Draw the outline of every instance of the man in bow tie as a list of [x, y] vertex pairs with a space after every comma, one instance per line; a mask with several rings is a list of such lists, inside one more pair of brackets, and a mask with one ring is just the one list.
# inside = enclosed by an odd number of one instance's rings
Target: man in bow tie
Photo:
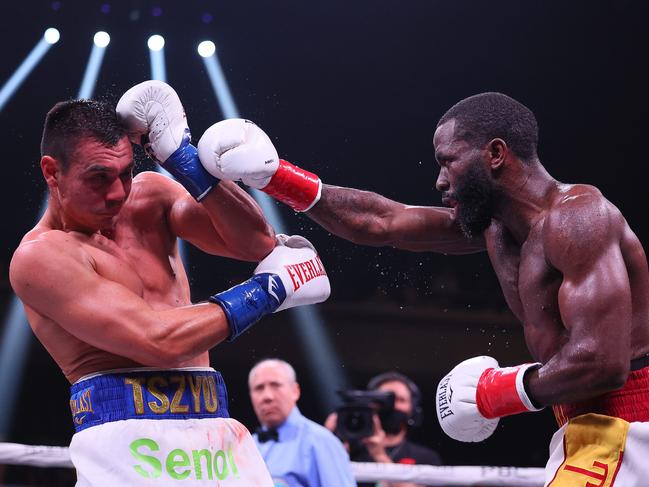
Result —
[[261, 426], [253, 436], [271, 474], [276, 486], [305, 487], [335, 486], [346, 487], [356, 487], [351, 471], [349, 458], [340, 441], [327, 429], [303, 416], [296, 405], [301, 391], [293, 368], [289, 363], [278, 359], [266, 359], [256, 364], [250, 371], [248, 381], [251, 400], [253, 407]]

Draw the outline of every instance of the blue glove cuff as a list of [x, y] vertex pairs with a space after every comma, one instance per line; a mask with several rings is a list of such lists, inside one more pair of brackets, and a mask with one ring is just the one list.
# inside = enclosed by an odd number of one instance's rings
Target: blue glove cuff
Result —
[[190, 144], [190, 138], [189, 133], [187, 130], [179, 148], [173, 153], [169, 157], [162, 165], [174, 178], [184, 186], [187, 190], [197, 201], [201, 201], [220, 180], [208, 173], [201, 163], [198, 154], [196, 147]]
[[231, 331], [228, 341], [232, 341], [258, 321], [264, 316], [273, 312], [282, 304], [286, 297], [286, 290], [278, 275], [271, 273], [261, 273], [255, 275], [250, 279], [227, 290], [210, 297], [209, 301], [219, 304], [222, 308], [228, 320]]

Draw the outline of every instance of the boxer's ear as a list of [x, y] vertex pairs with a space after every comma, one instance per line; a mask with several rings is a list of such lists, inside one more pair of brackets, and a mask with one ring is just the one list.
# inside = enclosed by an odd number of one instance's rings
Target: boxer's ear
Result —
[[58, 187], [58, 179], [61, 169], [60, 164], [58, 160], [48, 155], [41, 156], [40, 164], [42, 172], [46, 182], [49, 187]]
[[509, 148], [504, 140], [500, 138], [495, 138], [488, 143], [486, 148], [488, 153], [488, 160], [489, 166], [492, 171], [498, 171], [503, 165], [509, 152]]

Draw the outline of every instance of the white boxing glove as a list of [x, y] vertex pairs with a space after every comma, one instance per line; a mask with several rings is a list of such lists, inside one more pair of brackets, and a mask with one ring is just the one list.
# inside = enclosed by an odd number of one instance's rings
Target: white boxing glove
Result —
[[207, 171], [217, 178], [242, 182], [248, 186], [261, 190], [290, 206], [297, 211], [307, 211], [320, 199], [322, 184], [318, 176], [279, 158], [276, 149], [267, 134], [251, 121], [243, 119], [228, 119], [217, 123], [206, 130], [198, 144], [198, 151], [201, 162]]
[[253, 274], [268, 273], [278, 274], [286, 291], [286, 298], [283, 302], [275, 311], [279, 311], [297, 306], [319, 303], [325, 301], [330, 295], [330, 283], [323, 265], [313, 245], [304, 237], [297, 235], [289, 236], [280, 233], [276, 237], [278, 243], [274, 250], [258, 264]]
[[459, 364], [440, 381], [436, 394], [436, 404], [437, 416], [441, 427], [448, 436], [459, 441], [470, 442], [480, 442], [491, 436], [496, 428], [500, 417], [530, 411], [541, 410], [532, 403], [525, 390], [523, 380], [526, 372], [540, 366], [540, 363], [530, 363], [513, 367], [499, 368], [498, 363], [493, 357], [479, 356], [464, 361]]
[[164, 82], [155, 80], [150, 80], [138, 84], [126, 91], [117, 104], [116, 111], [127, 127], [129, 138], [133, 144], [143, 145], [148, 155], [162, 165], [180, 146], [189, 133], [185, 112], [177, 94], [173, 88]]
[[150, 80], [134, 86], [121, 97], [116, 108], [117, 113], [126, 126], [131, 142], [143, 146], [148, 155], [161, 165], [179, 181], [198, 202], [207, 195], [212, 188], [218, 184], [218, 179], [206, 171], [199, 160], [197, 150], [191, 143], [191, 136], [182, 104], [177, 94], [172, 87], [162, 81]]
[[330, 283], [323, 266], [312, 244], [302, 236], [288, 236], [280, 234], [276, 236], [277, 244], [273, 251], [259, 263], [252, 278], [223, 292], [210, 297], [210, 301], [219, 304], [227, 317], [231, 332], [229, 339], [233, 340], [267, 314], [298, 306], [323, 302], [330, 296]]
[[279, 166], [279, 159], [276, 149], [267, 134], [251, 121], [243, 119], [226, 119], [215, 124], [208, 128], [199, 141], [197, 146], [200, 160], [207, 171], [219, 179], [240, 181], [249, 186], [257, 189], [261, 189], [267, 186]]

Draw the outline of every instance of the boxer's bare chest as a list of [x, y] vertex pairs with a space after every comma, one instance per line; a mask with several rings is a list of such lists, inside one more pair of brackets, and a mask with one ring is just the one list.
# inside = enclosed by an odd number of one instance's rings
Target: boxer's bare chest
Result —
[[92, 258], [96, 272], [105, 278], [121, 284], [140, 296], [153, 306], [176, 306], [189, 304], [190, 300], [189, 288], [185, 271], [179, 258], [175, 241], [160, 219], [150, 219], [145, 225], [140, 225], [135, 216], [126, 212], [118, 221], [113, 231], [104, 235], [98, 233], [91, 236], [82, 244]]
[[546, 261], [541, 232], [541, 224], [531, 230], [526, 241], [522, 245], [518, 244], [504, 228], [492, 228], [485, 234], [489, 256], [501, 286], [506, 301], [511, 310], [523, 325], [526, 341], [531, 353], [540, 360], [553, 355], [563, 340], [565, 329], [561, 320], [558, 304], [558, 292], [562, 281], [561, 274]]

